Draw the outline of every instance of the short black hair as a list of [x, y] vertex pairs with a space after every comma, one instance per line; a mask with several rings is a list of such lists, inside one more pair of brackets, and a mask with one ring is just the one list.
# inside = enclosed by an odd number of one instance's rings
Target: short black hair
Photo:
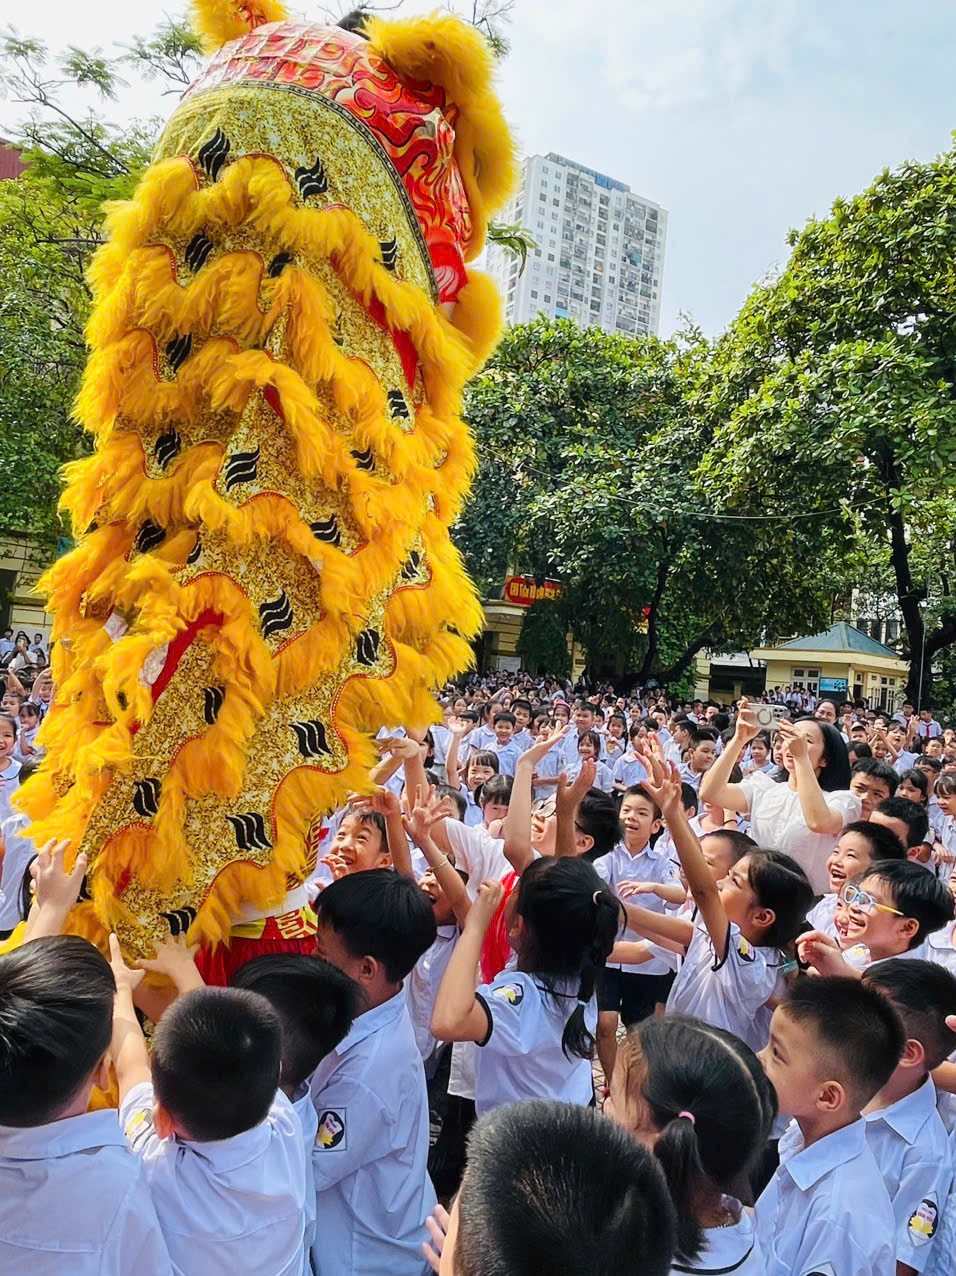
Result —
[[512, 726], [516, 726], [516, 718], [510, 711], [500, 711], [494, 715], [493, 725], [496, 725], [500, 722], [510, 723]]
[[798, 979], [788, 991], [780, 1007], [791, 1020], [811, 1027], [820, 1045], [836, 1069], [835, 1079], [845, 1086], [856, 1109], [861, 1110], [888, 1081], [900, 1060], [906, 1040], [899, 1017], [881, 994], [860, 981], [841, 976]]
[[530, 715], [533, 711], [532, 703], [528, 700], [523, 698], [518, 698], [513, 700], [512, 699], [511, 707], [512, 713], [518, 708], [526, 709]]
[[849, 778], [859, 774], [864, 774], [887, 783], [891, 796], [895, 794], [899, 781], [899, 775], [893, 768], [886, 763], [874, 757], [866, 757], [858, 760], [853, 766]]
[[730, 847], [736, 863], [740, 861], [744, 856], [758, 849], [758, 843], [749, 835], [737, 829], [720, 828], [709, 832], [702, 833], [700, 837], [701, 842], [704, 838], [713, 839], [719, 839]]
[[895, 906], [908, 918], [917, 920], [919, 926], [910, 943], [910, 949], [917, 948], [929, 934], [940, 929], [954, 918], [954, 900], [947, 887], [924, 865], [905, 859], [901, 861], [877, 861], [861, 873], [861, 879], [875, 878], [889, 888]]
[[710, 727], [697, 727], [691, 732], [690, 745], [695, 747], [706, 741], [710, 741], [716, 744], [719, 738], [718, 732], [714, 729]]
[[658, 820], [662, 819], [662, 812], [656, 800], [640, 781], [639, 783], [629, 786], [624, 792], [622, 796], [622, 805], [625, 798], [639, 796], [643, 798], [651, 804], [655, 813], [654, 818]]
[[905, 798], [894, 796], [881, 802], [876, 808], [877, 813], [904, 823], [908, 829], [907, 849], [918, 846], [926, 839], [929, 828], [928, 814], [925, 806]]
[[258, 993], [268, 1001], [278, 1016], [281, 1028], [281, 1084], [298, 1088], [312, 1074], [320, 1061], [335, 1049], [345, 1037], [360, 1009], [359, 987], [338, 968], [318, 957], [297, 953], [270, 953], [253, 959], [239, 968], [230, 979], [230, 986]]
[[859, 834], [870, 843], [871, 861], [906, 860], [906, 849], [897, 834], [885, 826], [868, 821], [860, 820], [846, 825], [842, 831], [840, 837], [847, 833]]
[[900, 783], [907, 782], [919, 791], [923, 795], [924, 799], [928, 798], [929, 784], [926, 773], [914, 766], [906, 770], [900, 774]]
[[435, 941], [437, 932], [431, 904], [415, 882], [387, 869], [374, 869], [358, 874], [347, 875], [325, 887], [316, 901], [316, 910], [320, 920], [333, 928], [356, 960], [369, 955], [381, 964], [390, 983], [398, 983], [406, 977], [419, 959]]
[[928, 756], [930, 755], [920, 754], [917, 758], [913, 769], [919, 770], [924, 774], [927, 769], [932, 771], [935, 775], [939, 775], [942, 770], [942, 763], [939, 759]]
[[436, 785], [436, 792], [444, 798], [450, 799], [455, 805], [458, 813], [457, 817], [459, 821], [463, 821], [467, 810], [467, 803], [461, 792], [447, 784], [440, 783]]
[[513, 786], [513, 777], [501, 773], [497, 773], [481, 784], [476, 791], [476, 798], [482, 809], [488, 801], [496, 801], [505, 805], [510, 803]]
[[940, 1065], [956, 1048], [956, 1033], [946, 1027], [946, 1015], [956, 1012], [956, 976], [939, 964], [923, 960], [895, 958], [876, 963], [863, 971], [862, 978], [865, 984], [876, 989], [888, 998], [901, 1020], [907, 1038], [919, 1041], [924, 1048], [927, 1072]]
[[0, 1125], [23, 1128], [40, 1126], [57, 1118], [89, 1080], [110, 1046], [115, 985], [109, 963], [90, 942], [75, 936], [56, 936], [32, 941], [0, 958]]
[[239, 988], [203, 987], [181, 996], [164, 1014], [154, 1032], [151, 1065], [155, 1096], [191, 1139], [202, 1142], [222, 1141], [251, 1129], [265, 1120], [279, 1085], [281, 1052], [281, 1021], [264, 996]]
[[596, 788], [591, 788], [583, 797], [578, 808], [576, 821], [582, 832], [593, 839], [593, 845], [584, 857], [593, 860], [612, 851], [623, 836], [616, 802], [612, 796]]
[[459, 1220], [454, 1260], [458, 1276], [533, 1276], [558, 1272], [568, 1276], [666, 1276], [670, 1269], [676, 1237], [675, 1214], [661, 1170], [652, 1155], [624, 1131], [592, 1108], [535, 1100], [494, 1109], [477, 1123], [468, 1138], [467, 1163], [458, 1199]]

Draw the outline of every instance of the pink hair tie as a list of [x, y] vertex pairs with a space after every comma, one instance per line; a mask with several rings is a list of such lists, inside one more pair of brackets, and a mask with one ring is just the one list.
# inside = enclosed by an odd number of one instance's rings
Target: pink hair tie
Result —
[[696, 1126], [696, 1121], [694, 1115], [689, 1111], [681, 1111], [678, 1115], [678, 1119], [685, 1119], [689, 1120], [692, 1126]]

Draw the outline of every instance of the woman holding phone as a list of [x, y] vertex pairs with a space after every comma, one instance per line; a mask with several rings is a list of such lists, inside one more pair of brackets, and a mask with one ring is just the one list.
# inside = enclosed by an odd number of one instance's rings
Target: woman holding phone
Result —
[[749, 816], [752, 835], [759, 846], [789, 853], [805, 870], [817, 895], [827, 891], [826, 861], [846, 824], [861, 818], [861, 801], [849, 789], [850, 772], [846, 743], [835, 727], [809, 717], [779, 724], [779, 738], [783, 743], [783, 765], [776, 777], [756, 770], [738, 784], [730, 782], [731, 772], [746, 747], [762, 728], [758, 713], [770, 706], [751, 707], [745, 698], [740, 703], [734, 735], [701, 782], [700, 800]]

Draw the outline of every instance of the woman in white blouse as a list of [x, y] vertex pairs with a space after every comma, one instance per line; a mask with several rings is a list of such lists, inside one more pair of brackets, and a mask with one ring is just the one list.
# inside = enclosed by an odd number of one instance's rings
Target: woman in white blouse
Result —
[[703, 778], [700, 791], [701, 800], [750, 816], [751, 834], [760, 846], [788, 852], [804, 868], [817, 895], [827, 892], [826, 860], [847, 824], [861, 818], [861, 800], [849, 790], [850, 772], [846, 743], [836, 728], [810, 718], [780, 724], [780, 738], [783, 742], [783, 769], [776, 777], [755, 771], [738, 784], [730, 783], [730, 774], [747, 744], [761, 729], [745, 698], [741, 701], [734, 736]]

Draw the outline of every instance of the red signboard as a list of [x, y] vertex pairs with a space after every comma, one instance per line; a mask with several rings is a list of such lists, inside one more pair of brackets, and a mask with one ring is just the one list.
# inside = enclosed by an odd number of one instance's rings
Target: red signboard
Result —
[[537, 581], [531, 576], [510, 576], [505, 580], [503, 594], [505, 600], [518, 606], [529, 607], [538, 601], [557, 601], [561, 596], [563, 587], [559, 582], [548, 579]]

